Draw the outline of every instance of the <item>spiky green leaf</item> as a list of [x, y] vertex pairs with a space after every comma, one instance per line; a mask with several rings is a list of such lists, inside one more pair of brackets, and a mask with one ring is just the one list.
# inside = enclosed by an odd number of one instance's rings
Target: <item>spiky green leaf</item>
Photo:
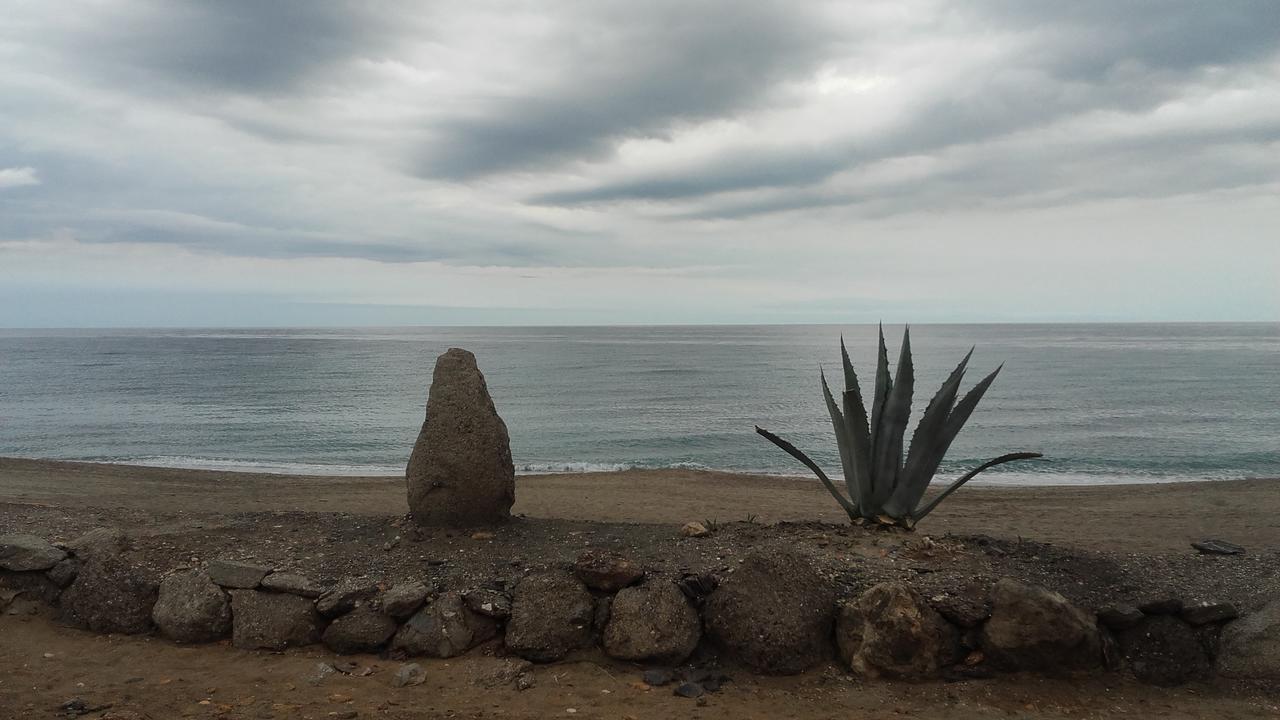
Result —
[[901, 467], [905, 431], [909, 421], [914, 381], [914, 373], [910, 347], [909, 328], [905, 328], [896, 373], [885, 404], [873, 452], [873, 504], [878, 508], [888, 501], [896, 486]]
[[785, 440], [756, 425], [755, 431], [802, 463], [813, 472], [846, 512], [851, 520], [860, 517], [858, 510], [849, 499], [845, 498], [817, 464], [804, 453]]
[[960, 487], [975, 477], [980, 473], [992, 467], [1014, 461], [1032, 459], [1043, 457], [1042, 453], [1028, 452], [1018, 452], [1004, 455], [987, 462], [958, 479], [919, 510], [911, 515], [913, 523], [918, 522], [935, 509], [943, 500]]
[[872, 465], [874, 469], [877, 460], [875, 454], [879, 441], [881, 420], [886, 400], [892, 387], [892, 379], [889, 372], [887, 349], [881, 324], [879, 328], [877, 364], [872, 407], [870, 408], [869, 429], [872, 440]]
[[856, 390], [845, 390], [842, 397], [848, 438], [847, 444], [849, 448], [852, 467], [852, 480], [850, 484], [850, 491], [863, 515], [868, 516], [878, 509], [873, 504], [873, 491], [870, 461], [871, 451], [869, 432], [865, 420], [866, 415], [861, 396]]
[[852, 450], [849, 440], [850, 435], [846, 420], [835, 400], [826, 381], [824, 372], [820, 368], [820, 377], [824, 400], [830, 415], [849, 495], [855, 505], [861, 505], [862, 497], [858, 494], [855, 481], [856, 469], [852, 455]]

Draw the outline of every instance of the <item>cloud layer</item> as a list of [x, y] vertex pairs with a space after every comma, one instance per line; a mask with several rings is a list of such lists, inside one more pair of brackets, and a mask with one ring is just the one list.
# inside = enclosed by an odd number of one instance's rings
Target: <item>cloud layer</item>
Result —
[[[266, 296], [286, 302], [433, 308], [424, 322], [510, 308], [573, 322], [587, 306], [604, 321], [917, 319], [1276, 318], [1280, 174], [1280, 5], [1267, 0], [1215, 3], [1020, 2], [732, 2], [452, 3], [103, 0], [56, 4], [18, 0], [0, 22], [0, 282], [69, 299], [107, 290]], [[968, 289], [952, 282], [960, 270], [997, 267], [1011, 279]], [[159, 264], [186, 281], [172, 288], [136, 267]], [[1116, 267], [1123, 248], [1143, 248], [1153, 255]], [[40, 324], [38, 306], [0, 323]], [[1051, 278], [1028, 279], [1052, 264]]]

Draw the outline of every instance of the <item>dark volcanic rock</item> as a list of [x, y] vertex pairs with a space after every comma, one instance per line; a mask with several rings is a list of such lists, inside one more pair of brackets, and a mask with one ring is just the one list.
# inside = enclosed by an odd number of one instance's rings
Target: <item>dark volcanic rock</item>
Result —
[[621, 589], [613, 599], [609, 620], [604, 628], [603, 641], [605, 652], [613, 658], [631, 661], [654, 661], [673, 664], [679, 664], [694, 651], [701, 637], [701, 622], [698, 614], [678, 587], [672, 582], [650, 580], [647, 584]]
[[1148, 615], [1176, 615], [1180, 614], [1184, 606], [1183, 602], [1180, 598], [1172, 597], [1164, 597], [1151, 600], [1139, 605], [1138, 609], [1142, 612]]
[[593, 598], [580, 581], [566, 573], [550, 571], [528, 575], [516, 586], [505, 641], [508, 648], [522, 657], [535, 662], [548, 662], [560, 659], [573, 650], [589, 646], [591, 641], [595, 606]]
[[277, 573], [273, 572], [261, 579], [260, 586], [263, 590], [292, 594], [313, 599], [320, 597], [325, 589], [317, 583], [302, 575], [294, 573]]
[[612, 593], [637, 582], [644, 577], [643, 569], [624, 556], [613, 551], [594, 549], [585, 551], [578, 556], [574, 566], [574, 572], [581, 581], [590, 588], [604, 592]]
[[49, 577], [46, 572], [38, 571], [31, 571], [17, 572], [0, 570], [0, 587], [12, 591], [13, 598], [19, 595], [25, 596], [27, 599], [49, 605], [55, 605], [61, 593], [61, 587]]
[[231, 611], [229, 599], [225, 592], [202, 571], [191, 570], [167, 576], [160, 584], [158, 598], [152, 612], [152, 618], [162, 634], [175, 641], [193, 643], [214, 641], [225, 636], [231, 631]]
[[1221, 540], [1207, 539], [1203, 541], [1191, 543], [1192, 547], [1203, 554], [1224, 555], [1236, 555], [1245, 553], [1244, 547]]
[[836, 628], [836, 639], [841, 657], [852, 670], [871, 677], [884, 676], [899, 679], [925, 679], [939, 674], [943, 667], [955, 661], [959, 653], [959, 633], [917, 593], [903, 582], [887, 582], [874, 586], [856, 600], [840, 605]]
[[452, 347], [437, 359], [427, 404], [425, 420], [414, 447], [407, 469], [408, 503], [415, 522], [426, 525], [463, 526], [494, 523], [508, 518], [515, 497], [514, 468], [506, 425], [498, 415], [474, 356], [468, 351]]
[[1100, 623], [1112, 630], [1124, 630], [1135, 626], [1145, 618], [1145, 614], [1137, 608], [1129, 605], [1116, 605], [1105, 608], [1097, 613], [1097, 617]]
[[80, 562], [77, 558], [68, 557], [59, 562], [47, 571], [47, 577], [60, 588], [64, 588], [70, 585], [75, 579], [78, 574], [80, 566]]
[[1101, 639], [1094, 619], [1077, 608], [1059, 594], [1040, 587], [1031, 586], [1007, 578], [999, 580], [992, 592], [993, 612], [982, 633], [982, 646], [986, 655], [998, 665], [1014, 670], [1061, 671], [1079, 670], [1099, 667], [1102, 662]]
[[67, 543], [66, 547], [71, 554], [84, 561], [96, 556], [109, 555], [118, 555], [130, 549], [131, 543], [126, 533], [116, 528], [97, 528]]
[[420, 608], [430, 593], [430, 591], [424, 583], [413, 581], [415, 582], [400, 583], [387, 590], [380, 598], [381, 607], [384, 612], [394, 618], [402, 620], [410, 616]]
[[716, 590], [707, 598], [704, 608], [706, 630], [711, 639], [754, 670], [767, 674], [793, 674], [801, 672], [830, 655], [834, 612], [834, 587], [817, 570], [806, 556], [786, 546], [777, 545], [753, 550], [746, 554], [734, 573], [723, 579]]
[[159, 583], [153, 574], [133, 565], [121, 555], [94, 554], [82, 566], [75, 580], [62, 594], [60, 601], [62, 619], [71, 624], [97, 632], [135, 634], [148, 632], [151, 628], [152, 610], [157, 598]]
[[1154, 615], [1133, 627], [1116, 635], [1124, 658], [1135, 676], [1143, 682], [1161, 686], [1173, 686], [1208, 677], [1212, 668], [1210, 658], [1198, 633], [1187, 624], [1171, 615]]
[[17, 572], [47, 570], [53, 567], [66, 556], [66, 552], [50, 544], [42, 538], [33, 535], [16, 534], [0, 536], [0, 569]]
[[1280, 600], [1274, 600], [1259, 610], [1229, 623], [1224, 627], [1218, 652], [1218, 669], [1221, 674], [1234, 678], [1280, 682]]
[[232, 590], [233, 644], [242, 649], [268, 649], [275, 650], [312, 644], [318, 641], [320, 618], [315, 609], [313, 602], [300, 596], [251, 590]]
[[372, 599], [379, 592], [376, 584], [366, 581], [347, 581], [321, 595], [316, 601], [315, 605], [318, 612], [326, 618], [332, 618], [348, 612], [358, 604]]
[[511, 613], [511, 597], [504, 593], [493, 589], [480, 588], [469, 591], [464, 595], [464, 602], [475, 612], [496, 619], [504, 619], [509, 617]]
[[1228, 621], [1238, 617], [1238, 612], [1235, 606], [1229, 603], [1198, 603], [1200, 604], [1189, 605], [1184, 607], [1181, 614], [1182, 619], [1193, 626], [1198, 626]]
[[945, 592], [932, 595], [927, 599], [930, 606], [946, 620], [962, 628], [974, 628], [986, 621], [990, 616], [992, 607], [989, 597], [989, 588], [973, 584], [957, 592]]
[[385, 614], [364, 606], [360, 606], [334, 620], [325, 630], [322, 636], [323, 643], [330, 649], [339, 654], [372, 653], [381, 648], [396, 632], [396, 622]]
[[445, 593], [413, 615], [395, 634], [391, 647], [410, 655], [422, 655], [440, 658], [455, 657], [497, 635], [497, 624], [494, 619], [474, 612], [465, 604], [458, 593]]
[[216, 560], [208, 563], [208, 574], [212, 581], [225, 588], [238, 589], [251, 589], [256, 588], [271, 570], [271, 568], [250, 563], [224, 560]]

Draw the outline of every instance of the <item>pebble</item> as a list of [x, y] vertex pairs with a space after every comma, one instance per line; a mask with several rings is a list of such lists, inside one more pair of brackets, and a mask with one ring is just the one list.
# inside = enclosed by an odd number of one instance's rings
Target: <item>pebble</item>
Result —
[[1192, 542], [1191, 546], [1203, 554], [1226, 555], [1236, 555], [1245, 553], [1245, 549], [1241, 546], [1221, 540], [1211, 539], [1207, 539], [1199, 542]]
[[666, 685], [670, 683], [674, 680], [674, 675], [672, 671], [664, 668], [647, 670], [643, 673], [642, 679], [645, 684], [654, 687], [658, 687]]
[[426, 678], [426, 674], [422, 667], [415, 663], [408, 663], [401, 666], [397, 671], [392, 680], [392, 686], [399, 688], [410, 686], [414, 686], [422, 684]]
[[697, 683], [689, 682], [685, 682], [676, 687], [673, 691], [673, 695], [688, 698], [698, 698], [702, 696], [704, 692], [704, 688]]

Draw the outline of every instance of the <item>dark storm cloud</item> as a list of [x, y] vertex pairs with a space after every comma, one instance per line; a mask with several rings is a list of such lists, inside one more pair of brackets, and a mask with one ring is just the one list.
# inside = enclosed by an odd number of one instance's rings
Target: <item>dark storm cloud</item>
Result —
[[432, 140], [417, 170], [423, 176], [465, 180], [499, 173], [553, 168], [569, 162], [604, 159], [625, 139], [663, 137], [682, 124], [728, 116], [763, 103], [779, 82], [807, 73], [822, 59], [834, 37], [803, 5], [777, 0], [763, 2], [659, 3], [617, 3], [579, 6], [587, 16], [570, 18], [559, 31], [565, 44], [578, 47], [560, 81], [550, 87], [530, 87], [517, 96], [492, 100], [477, 112], [440, 120], [432, 129]]

